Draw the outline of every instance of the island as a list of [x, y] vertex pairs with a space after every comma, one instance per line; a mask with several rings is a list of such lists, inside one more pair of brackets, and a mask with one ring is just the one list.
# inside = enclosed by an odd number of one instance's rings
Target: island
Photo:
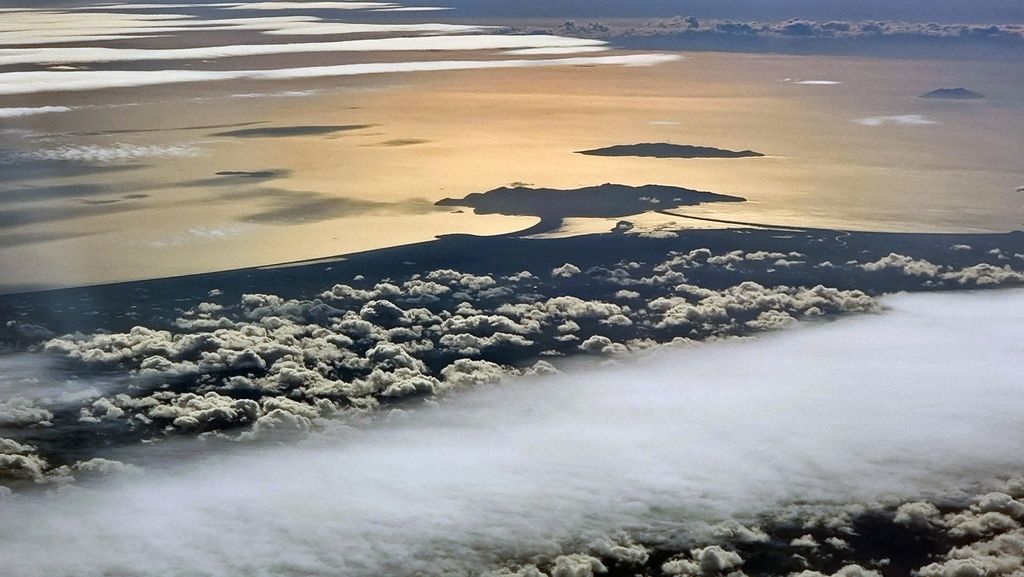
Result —
[[961, 87], [955, 88], [939, 88], [918, 96], [921, 98], [936, 99], [959, 100], [967, 100], [982, 99], [985, 97], [981, 94]]
[[651, 184], [639, 186], [606, 183], [600, 185], [569, 190], [522, 187], [502, 187], [482, 193], [472, 193], [461, 199], [446, 198], [437, 202], [436, 206], [465, 207], [473, 208], [476, 214], [499, 214], [511, 216], [533, 216], [541, 218], [541, 223], [517, 234], [535, 234], [557, 229], [566, 217], [620, 218], [645, 212], [715, 202], [744, 202], [745, 198], [672, 186]]
[[629, 145], [617, 145], [590, 150], [579, 151], [576, 153], [590, 156], [623, 157], [678, 158], [684, 159], [707, 158], [731, 158], [764, 157], [762, 153], [750, 150], [736, 151], [704, 146], [682, 145], [667, 143], [642, 143]]

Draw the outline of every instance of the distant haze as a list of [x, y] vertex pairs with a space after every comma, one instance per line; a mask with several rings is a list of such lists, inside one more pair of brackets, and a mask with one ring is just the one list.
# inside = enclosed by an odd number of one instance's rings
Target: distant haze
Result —
[[703, 17], [774, 20], [792, 18], [894, 20], [976, 23], [1015, 23], [1024, 21], [1024, 3], [1014, 0], [978, 0], [971, 2], [955, 0], [777, 0], [769, 2], [762, 0], [700, 0], [694, 1], [660, 0], [416, 0], [406, 3], [412, 5], [450, 5], [467, 14], [506, 17], [646, 17], [688, 15]]
[[[459, 12], [450, 16], [474, 16], [512, 18], [553, 17], [582, 19], [604, 17], [658, 17], [682, 15], [713, 18], [756, 19], [777, 20], [791, 18], [893, 20], [977, 23], [1024, 23], [1024, 4], [1016, 0], [977, 0], [970, 2], [958, 0], [705, 0], [409, 0], [402, 3], [409, 6], [451, 6]], [[23, 7], [27, 5], [37, 8], [94, 5], [100, 3], [77, 0], [0, 0], [0, 7]], [[161, 3], [181, 3], [176, 0]], [[196, 1], [199, 5], [208, 2]]]

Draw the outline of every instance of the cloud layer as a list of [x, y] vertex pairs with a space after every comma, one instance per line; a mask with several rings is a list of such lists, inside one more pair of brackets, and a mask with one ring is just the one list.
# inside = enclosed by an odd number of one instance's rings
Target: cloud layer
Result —
[[856, 54], [903, 58], [1014, 59], [1024, 44], [1024, 28], [1019, 24], [939, 24], [932, 22], [861, 20], [816, 20], [796, 19], [777, 21], [748, 21], [681, 16], [643, 21], [568, 21], [556, 26], [524, 26], [514, 29], [518, 32], [545, 32], [604, 39], [622, 47], [667, 50], [708, 50], [712, 51], [829, 54]]
[[[971, 295], [900, 296], [885, 300], [889, 313], [788, 332], [758, 341], [725, 343], [628, 362], [619, 367], [517, 382], [460, 396], [437, 408], [398, 415], [375, 425], [333, 429], [299, 446], [224, 456], [194, 467], [176, 467], [47, 498], [21, 497], [7, 503], [0, 535], [0, 552], [11, 574], [86, 577], [121, 572], [137, 575], [171, 575], [186, 567], [195, 575], [337, 575], [472, 574], [507, 559], [549, 554], [624, 528], [653, 534], [672, 525], [745, 518], [795, 501], [861, 502], [892, 494], [909, 496], [949, 487], [1000, 468], [1023, 465], [1019, 413], [1006, 399], [1017, 393], [1019, 378], [1009, 359], [1021, 356], [1024, 292]], [[585, 557], [571, 557], [558, 563], [591, 565]], [[725, 563], [730, 555], [709, 551], [707, 555]]]
[[583, 51], [603, 46], [605, 42], [588, 39], [579, 39], [548, 35], [509, 35], [475, 34], [473, 35], [382, 38], [325, 42], [310, 42], [279, 44], [255, 44], [163, 49], [149, 49], [82, 47], [0, 49], [0, 65], [39, 64], [66, 64], [184, 60], [202, 60], [233, 57], [307, 53], [449, 50], [457, 51], [506, 49], [511, 50], [529, 49], [524, 54], [550, 53]]
[[357, 75], [432, 71], [591, 65], [648, 66], [678, 61], [680, 56], [653, 53], [615, 56], [581, 57], [534, 60], [515, 59], [466, 61], [438, 61], [354, 64], [265, 70], [230, 70], [226, 71], [196, 70], [120, 71], [44, 71], [0, 73], [0, 95], [28, 94], [59, 91], [81, 91], [194, 82], [205, 82], [235, 80], [281, 80], [337, 77]]

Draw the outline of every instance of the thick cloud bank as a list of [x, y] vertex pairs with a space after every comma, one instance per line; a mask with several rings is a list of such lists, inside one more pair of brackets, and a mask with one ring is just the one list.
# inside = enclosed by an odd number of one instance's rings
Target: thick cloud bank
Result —
[[438, 407], [392, 416], [372, 426], [332, 429], [299, 445], [224, 456], [190, 467], [150, 467], [148, 474], [47, 496], [14, 496], [1, 506], [0, 551], [5, 573], [18, 576], [171, 575], [336, 575], [471, 574], [506, 559], [555, 554], [619, 529], [647, 537], [669, 527], [734, 518], [741, 521], [794, 502], [865, 502], [890, 496], [911, 498], [1024, 465], [1017, 359], [1024, 353], [1024, 291], [888, 297], [886, 313], [807, 325], [757, 340], [731, 340], [689, 349], [678, 349], [596, 370], [580, 368], [562, 375], [520, 380], [455, 396]]
[[678, 61], [682, 57], [666, 54], [649, 53], [617, 56], [579, 57], [536, 60], [515, 59], [468, 61], [385, 62], [259, 70], [182, 70], [114, 71], [79, 70], [68, 72], [51, 70], [0, 73], [0, 95], [16, 95], [58, 91], [80, 91], [160, 85], [179, 83], [237, 80], [282, 80], [338, 77], [371, 74], [507, 68], [598, 65], [651, 66]]

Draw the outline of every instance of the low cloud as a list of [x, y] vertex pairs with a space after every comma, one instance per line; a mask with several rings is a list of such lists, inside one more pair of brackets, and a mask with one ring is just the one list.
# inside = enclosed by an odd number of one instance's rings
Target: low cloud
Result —
[[[1019, 378], [1009, 359], [1017, 357], [1024, 292], [898, 296], [882, 301], [890, 312], [783, 332], [767, 339], [712, 344], [695, 350], [677, 350], [593, 371], [580, 367], [565, 375], [513, 381], [450, 398], [439, 407], [395, 414], [378, 424], [331, 428], [294, 447], [263, 447], [259, 452], [221, 453], [203, 463], [170, 468], [46, 497], [20, 496], [5, 504], [0, 546], [7, 572], [21, 576], [168, 575], [186, 568], [198, 574], [221, 576], [260, 574], [352, 575], [475, 574], [513, 559], [547, 558], [553, 575], [591, 575], [605, 567], [603, 560], [575, 552], [583, 546], [625, 559], [647, 559], [643, 547], [617, 544], [608, 537], [626, 527], [649, 536], [734, 519], [730, 533], [739, 538], [737, 523], [799, 503], [864, 503], [888, 496], [914, 498], [1022, 465], [1019, 410], [1006, 400], [1017, 393]], [[988, 536], [1011, 530], [1020, 503], [995, 495], [943, 523], [951, 529], [978, 527]], [[666, 561], [669, 574], [714, 574], [743, 567], [745, 560], [732, 550], [700, 546]], [[210, 418], [254, 418], [257, 406], [195, 395], [174, 405], [183, 426]], [[952, 551], [926, 574], [939, 576], [969, 561], [995, 563], [1007, 556], [981, 541], [970, 549]], [[31, 476], [30, 448], [9, 442], [5, 451]], [[922, 507], [903, 510], [908, 523], [929, 523], [934, 514]], [[283, 401], [261, 409], [283, 420], [290, 410]], [[850, 565], [835, 575], [875, 575], [874, 571]], [[834, 549], [844, 541], [819, 539]]]
[[901, 115], [879, 116], [854, 119], [853, 122], [864, 126], [884, 126], [888, 125], [903, 126], [924, 126], [937, 124], [937, 122], [921, 115], [913, 114]]
[[36, 71], [0, 73], [0, 95], [17, 95], [63, 91], [82, 91], [172, 84], [179, 83], [237, 80], [278, 80], [339, 77], [369, 74], [463, 70], [593, 65], [650, 66], [678, 61], [679, 55], [648, 53], [642, 54], [531, 60], [523, 59], [501, 59], [497, 60], [386, 62], [262, 70], [160, 70], [114, 71], [81, 70], [71, 71]]
[[866, 21], [818, 21], [799, 19], [780, 21], [743, 21], [679, 16], [638, 22], [608, 21], [570, 21], [551, 27], [531, 26], [511, 29], [513, 32], [560, 34], [605, 40], [619, 46], [632, 49], [791, 53], [802, 54], [855, 54], [907, 58], [913, 57], [965, 59], [977, 58], [1014, 59], [1024, 44], [1024, 26], [1017, 24], [940, 24], [932, 22]]
[[45, 106], [41, 107], [24, 107], [0, 108], [0, 119], [15, 118], [70, 111], [73, 108], [64, 106]]
[[548, 35], [511, 35], [475, 34], [471, 35], [448, 35], [346, 40], [331, 42], [301, 42], [282, 44], [257, 44], [157, 49], [89, 47], [48, 47], [6, 50], [0, 53], [0, 65], [88, 64], [118, 62], [192, 60], [207, 60], [237, 57], [294, 54], [445, 50], [458, 51], [508, 50], [513, 54], [553, 54], [605, 50], [603, 41]]
[[150, 158], [169, 159], [202, 156], [203, 150], [195, 144], [187, 143], [164, 145], [140, 145], [125, 143], [117, 143], [112, 145], [67, 145], [51, 148], [9, 153], [0, 157], [0, 164], [12, 162], [39, 161], [58, 161], [92, 163], [111, 163], [128, 162]]
[[198, 242], [210, 242], [228, 239], [244, 233], [248, 227], [239, 224], [230, 223], [215, 227], [192, 227], [180, 233], [168, 237], [145, 241], [145, 245], [157, 249], [177, 247]]

